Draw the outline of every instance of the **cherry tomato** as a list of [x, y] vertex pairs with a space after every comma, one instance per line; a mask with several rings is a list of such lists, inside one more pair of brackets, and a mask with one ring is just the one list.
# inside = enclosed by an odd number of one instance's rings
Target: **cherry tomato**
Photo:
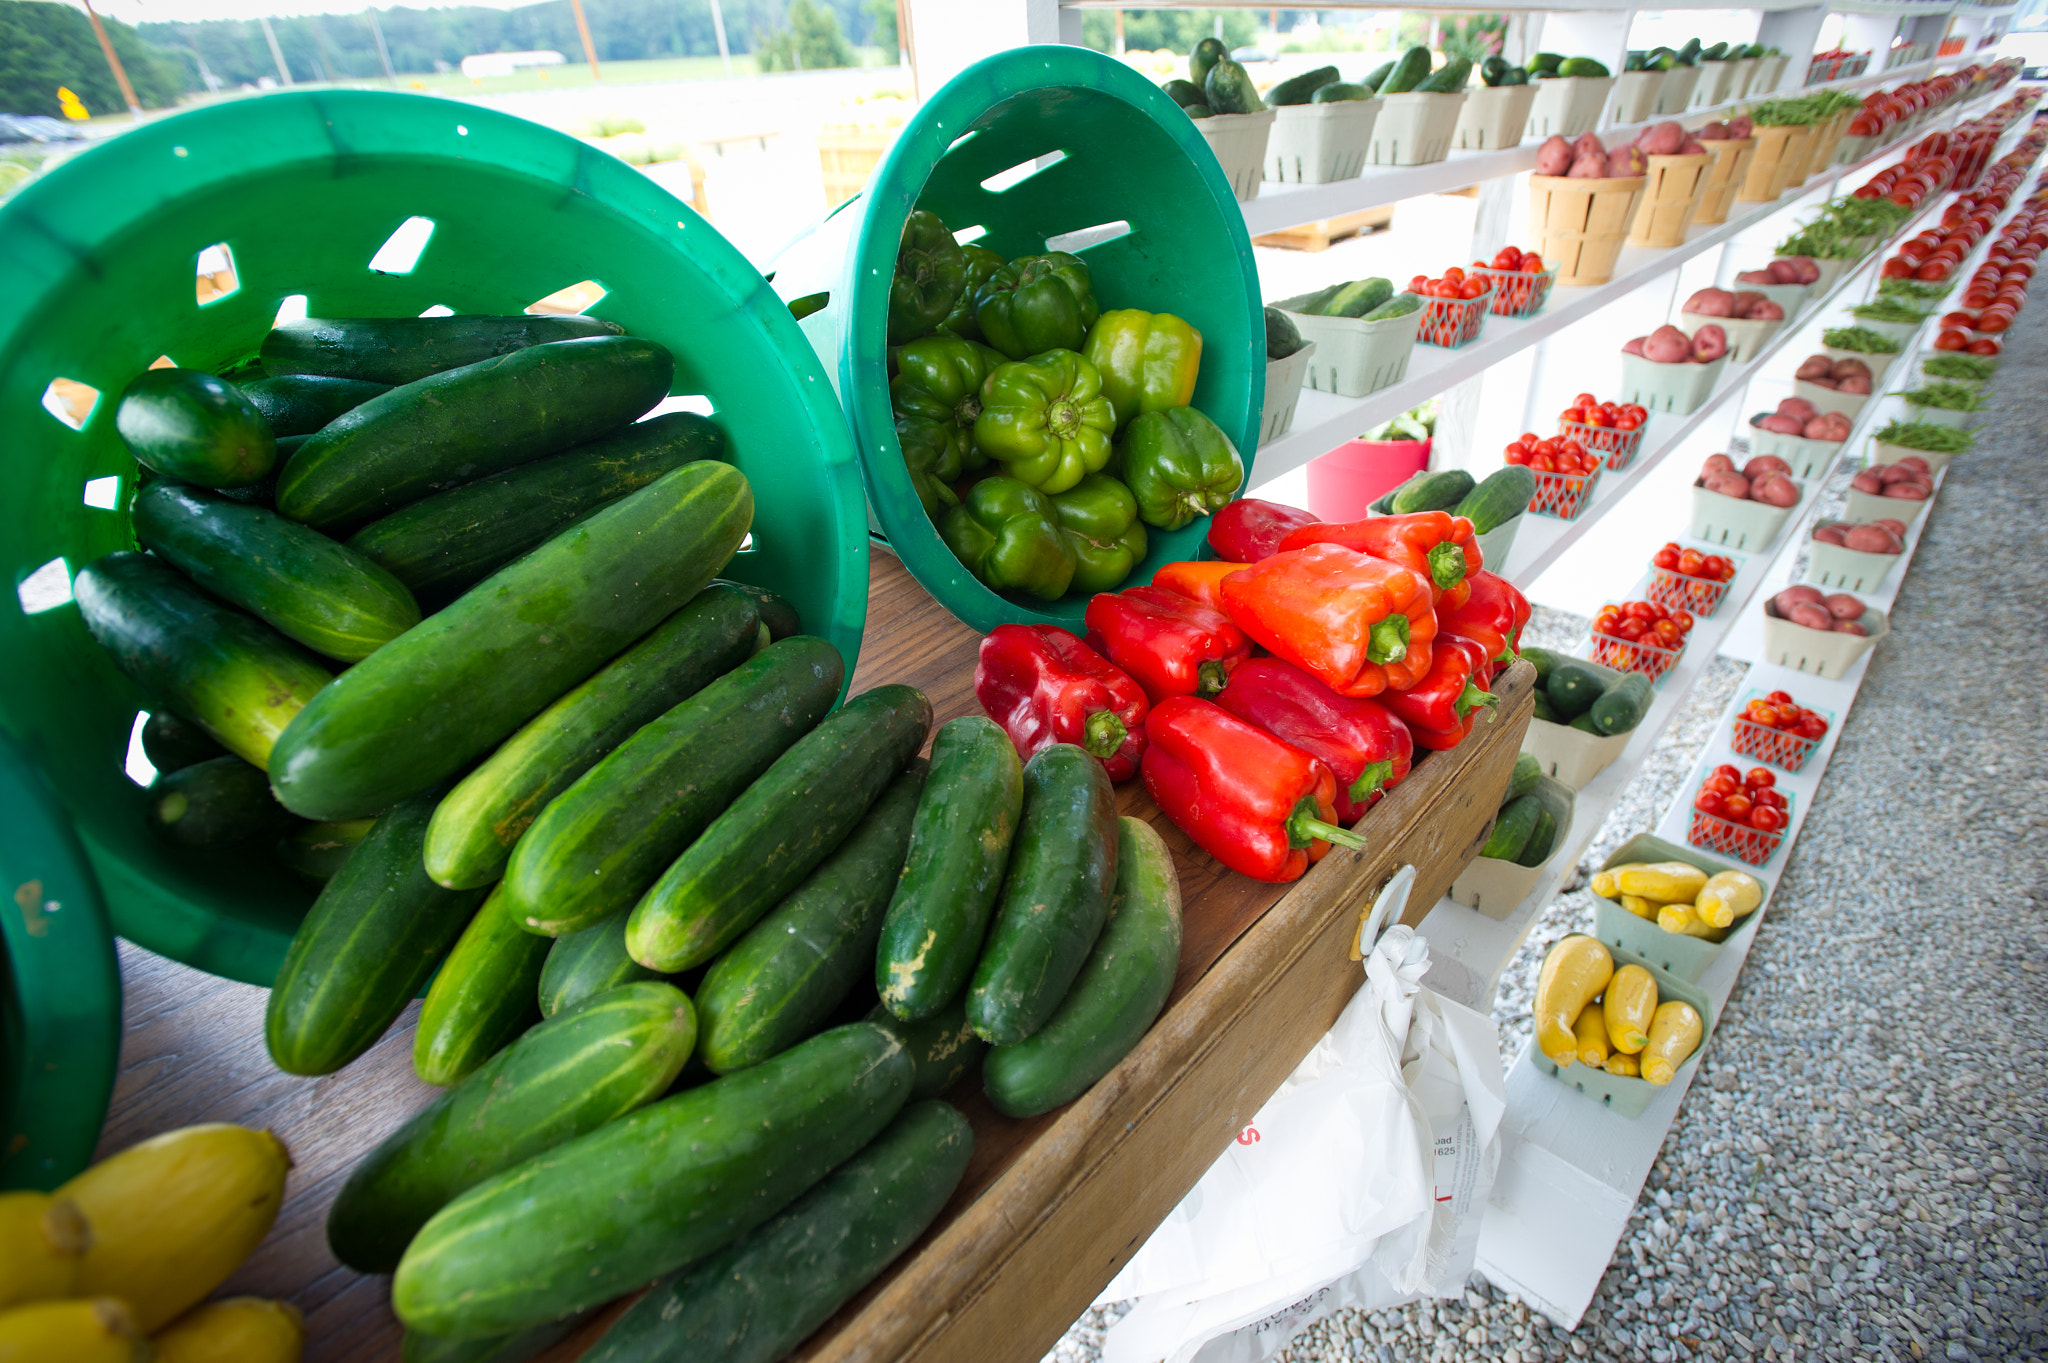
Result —
[[1595, 407], [1599, 406], [1599, 401], [1595, 395], [1589, 392], [1581, 392], [1572, 399], [1572, 405], [1576, 407]]
[[1982, 336], [1971, 341], [1965, 349], [1969, 354], [1987, 356], [1995, 356], [2001, 353], [2002, 347], [1996, 339], [1988, 336]]
[[1509, 446], [1503, 456], [1505, 465], [1529, 466], [1531, 462], [1531, 456], [1527, 448], [1523, 446], [1518, 441]]
[[1703, 577], [1703, 568], [1706, 561], [1705, 557], [1693, 548], [1686, 548], [1678, 554], [1677, 570], [1682, 574], [1691, 577]]
[[1639, 641], [1650, 629], [1649, 623], [1638, 618], [1624, 617], [1613, 632], [1615, 636], [1629, 642]]
[[1753, 808], [1773, 808], [1782, 810], [1788, 807], [1788, 802], [1783, 793], [1773, 788], [1757, 787], [1748, 792]]
[[1735, 570], [1731, 560], [1722, 555], [1706, 555], [1702, 564], [1705, 575], [1719, 581], [1726, 581], [1732, 579]]
[[1519, 438], [1521, 442], [1533, 450], [1542, 438], [1536, 432], [1524, 432]]
[[1666, 619], [1654, 622], [1652, 630], [1660, 646], [1669, 649], [1681, 647], [1684, 638], [1672, 620]]
[[1794, 699], [1789, 693], [1778, 689], [1767, 694], [1764, 699], [1772, 704], [1781, 706], [1795, 704]]
[[1632, 417], [1639, 423], [1647, 420], [1649, 414], [1647, 408], [1643, 405], [1631, 403], [1624, 406], [1622, 410], [1628, 415]]
[[1446, 270], [1443, 277], [1443, 282], [1455, 284], [1465, 282], [1465, 272], [1459, 267], [1453, 266]]
[[1794, 726], [1794, 730], [1800, 737], [1811, 740], [1818, 740], [1825, 736], [1829, 727], [1827, 721], [1819, 715], [1809, 711], [1799, 717]]
[[1942, 351], [1964, 351], [1969, 343], [1969, 335], [1960, 329], [1948, 328], [1940, 332], [1934, 341], [1934, 349]]
[[1670, 571], [1678, 571], [1681, 558], [1676, 546], [1667, 544], [1653, 555], [1653, 564], [1658, 568]]
[[1750, 769], [1743, 774], [1743, 784], [1751, 789], [1775, 787], [1776, 777], [1771, 770], [1761, 765]]
[[1549, 453], [1537, 453], [1529, 457], [1526, 465], [1533, 471], [1543, 473], [1556, 473], [1558, 469], [1555, 457]]
[[1640, 419], [1629, 413], [1623, 413], [1616, 417], [1613, 423], [1616, 429], [1626, 432], [1638, 430], [1642, 424]]
[[1694, 625], [1694, 617], [1688, 612], [1681, 609], [1671, 612], [1671, 617], [1678, 625], [1682, 632], [1689, 633]]
[[[1774, 832], [1784, 828], [1786, 821], [1786, 815], [1782, 810], [1767, 805], [1754, 807], [1747, 811], [1747, 821], [1751, 827], [1760, 831]], [[1735, 817], [1731, 809], [1727, 814], [1731, 819]]]
[[1703, 783], [1702, 788], [1724, 796], [1739, 792], [1742, 788], [1737, 778], [1717, 773], [1707, 777]]
[[1637, 619], [1647, 622], [1653, 621], [1657, 618], [1655, 606], [1646, 601], [1629, 601], [1622, 606], [1622, 612], [1625, 617]]
[[1745, 793], [1737, 792], [1724, 795], [1723, 800], [1725, 817], [1736, 822], [1743, 822], [1750, 816], [1754, 803]]
[[1717, 817], [1724, 817], [1723, 795], [1711, 790], [1704, 789], [1697, 794], [1694, 803], [1694, 808], [1704, 813]]
[[1539, 274], [1544, 272], [1546, 267], [1540, 255], [1534, 252], [1526, 252], [1523, 257], [1519, 267], [1524, 273]]

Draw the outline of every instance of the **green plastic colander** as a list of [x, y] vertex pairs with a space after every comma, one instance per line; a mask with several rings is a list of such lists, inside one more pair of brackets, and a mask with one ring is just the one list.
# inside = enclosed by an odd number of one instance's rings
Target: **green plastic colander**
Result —
[[[974, 578], [949, 551], [914, 493], [895, 434], [886, 370], [886, 301], [902, 227], [913, 207], [933, 211], [960, 237], [970, 236], [1007, 258], [1052, 249], [1069, 249], [1088, 262], [1100, 306], [1172, 313], [1192, 323], [1203, 335], [1201, 370], [1193, 404], [1224, 429], [1251, 470], [1260, 427], [1266, 358], [1260, 291], [1243, 214], [1207, 142], [1189, 118], [1153, 84], [1115, 59], [1076, 46], [1046, 45], [1014, 49], [970, 66], [923, 104], [902, 131], [863, 193], [843, 204], [775, 261], [774, 287], [788, 300], [827, 294], [826, 303], [801, 324], [830, 372], [854, 430], [872, 512], [890, 547], [936, 600], [978, 631], [1013, 621], [1082, 627], [1084, 594], [1053, 603], [997, 595]], [[1149, 531], [1148, 555], [1126, 585], [1142, 584], [1163, 563], [1200, 556], [1207, 518], [1175, 532]]]
[[[313, 315], [410, 316], [438, 307], [469, 313], [511, 313], [585, 280], [606, 290], [589, 311], [663, 344], [677, 355], [675, 395], [706, 398], [757, 498], [752, 541], [727, 572], [790, 598], [810, 631], [834, 642], [852, 670], [866, 613], [867, 549], [860, 485], [847, 429], [826, 378], [787, 310], [758, 272], [706, 222], [635, 169], [570, 137], [507, 115], [420, 95], [339, 92], [278, 94], [186, 113], [125, 134], [61, 167], [0, 209], [0, 546], [18, 598], [0, 604], [0, 721], [46, 773], [88, 851], [119, 935], [200, 969], [267, 986], [312, 893], [258, 850], [184, 854], [155, 840], [142, 824], [143, 793], [123, 771], [138, 712], [152, 705], [93, 645], [68, 598], [70, 572], [134, 541], [125, 509], [135, 466], [114, 430], [114, 401], [131, 378], [164, 354], [183, 367], [214, 369], [253, 353], [287, 299], [301, 295]], [[237, 287], [202, 305], [195, 280], [202, 251], [225, 246]], [[84, 383], [100, 394], [79, 431], [54, 413], [53, 379]], [[433, 224], [417, 261], [374, 259], [388, 242], [425, 231], [413, 218]]]

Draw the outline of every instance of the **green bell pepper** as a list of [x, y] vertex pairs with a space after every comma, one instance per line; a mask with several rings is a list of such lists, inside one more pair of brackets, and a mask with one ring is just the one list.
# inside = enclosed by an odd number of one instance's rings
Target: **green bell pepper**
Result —
[[982, 409], [973, 426], [973, 441], [983, 453], [1004, 465], [1004, 472], [1048, 494], [1063, 492], [1108, 464], [1116, 417], [1110, 400], [1101, 394], [1101, 377], [1094, 365], [1072, 350], [1053, 349], [1024, 360], [1001, 365], [988, 375], [981, 392]]
[[1087, 265], [1077, 257], [1061, 251], [1019, 258], [994, 273], [979, 291], [976, 314], [984, 340], [1011, 360], [1022, 360], [1052, 349], [1078, 351], [1099, 313]]
[[925, 210], [913, 210], [904, 222], [889, 297], [888, 340], [897, 344], [926, 334], [943, 322], [958, 302], [966, 284], [966, 260], [953, 235], [938, 216]]
[[958, 504], [959, 499], [950, 485], [960, 476], [957, 450], [954, 445], [954, 432], [937, 422], [915, 417], [898, 416], [895, 428], [912, 485], [927, 514], [936, 520], [944, 509]]
[[896, 375], [889, 387], [897, 419], [915, 419], [936, 425], [944, 432], [949, 450], [938, 463], [938, 476], [949, 482], [986, 466], [987, 459], [974, 444], [972, 431], [981, 410], [980, 389], [990, 373], [1006, 362], [999, 353], [976, 342], [954, 336], [934, 335], [904, 345], [895, 356]]
[[980, 291], [990, 278], [1007, 263], [999, 254], [976, 243], [961, 248], [966, 265], [965, 288], [952, 310], [940, 325], [940, 330], [971, 340], [981, 340], [981, 333], [976, 314]]
[[1103, 312], [1089, 331], [1082, 354], [1100, 371], [1104, 394], [1111, 400], [1120, 429], [1140, 414], [1189, 405], [1194, 395], [1203, 339], [1193, 326], [1174, 315], [1130, 309]]
[[1072, 589], [1091, 595], [1115, 590], [1131, 573], [1147, 552], [1147, 536], [1133, 495], [1125, 485], [1105, 473], [1090, 474], [1071, 489], [1051, 497], [1061, 530], [1076, 563]]
[[961, 504], [948, 511], [940, 525], [941, 536], [965, 567], [991, 589], [1003, 592], [1026, 592], [1046, 600], [1056, 600], [1066, 592], [1075, 575], [1075, 557], [1060, 529], [1054, 504], [1044, 493], [1014, 478], [995, 476], [976, 481]]
[[1202, 413], [1188, 406], [1139, 416], [1128, 429], [1121, 448], [1121, 473], [1136, 499], [1144, 523], [1166, 530], [1176, 530], [1222, 507], [1234, 498], [1245, 473], [1241, 460], [1229, 437]]

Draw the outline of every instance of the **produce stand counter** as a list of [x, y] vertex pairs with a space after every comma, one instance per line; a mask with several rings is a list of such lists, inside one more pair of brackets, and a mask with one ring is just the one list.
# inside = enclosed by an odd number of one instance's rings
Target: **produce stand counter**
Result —
[[[1412, 864], [1417, 876], [1403, 920], [1416, 923], [1486, 839], [1532, 711], [1532, 669], [1522, 664], [1496, 681], [1497, 717], [1458, 748], [1428, 759], [1369, 816], [1370, 850], [1336, 850], [1291, 887], [1262, 884], [1223, 870], [1162, 815], [1136, 780], [1119, 789], [1121, 811], [1151, 822], [1174, 852], [1185, 904], [1181, 964], [1166, 1010], [1136, 1050], [1077, 1102], [1028, 1121], [996, 1115], [971, 1077], [949, 1095], [972, 1121], [977, 1149], [961, 1187], [927, 1235], [796, 1354], [809, 1362], [898, 1359], [1034, 1363], [1053, 1345], [1331, 1025], [1364, 977], [1352, 955], [1362, 915], [1396, 869]], [[98, 1154], [103, 1156], [163, 1130], [209, 1120], [272, 1128], [295, 1160], [283, 1209], [269, 1239], [221, 1291], [290, 1298], [306, 1313], [309, 1362], [395, 1359], [400, 1331], [388, 1307], [388, 1281], [338, 1266], [324, 1243], [326, 1209], [355, 1161], [436, 1093], [411, 1073], [416, 1006], [370, 1051], [342, 1072], [309, 1081], [278, 1072], [263, 1049], [264, 991], [214, 979], [130, 948], [120, 1075]], [[921, 687], [940, 721], [978, 710], [971, 691], [978, 636], [939, 607], [887, 552], [872, 555], [867, 634], [850, 692], [893, 681]], [[542, 1358], [555, 1363], [577, 1359], [620, 1308], [601, 1312]]]

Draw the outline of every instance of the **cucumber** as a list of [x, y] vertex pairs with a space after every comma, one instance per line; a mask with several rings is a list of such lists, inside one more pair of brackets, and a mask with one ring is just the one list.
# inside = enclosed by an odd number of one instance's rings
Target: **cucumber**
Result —
[[758, 641], [759, 617], [752, 600], [742, 592], [713, 583], [622, 655], [532, 719], [449, 792], [435, 813], [425, 844], [426, 869], [439, 883], [454, 888], [485, 887], [503, 876], [515, 843], [547, 805], [643, 726], [750, 657]]
[[427, 991], [418, 1021], [413, 1054], [414, 1073], [425, 1083], [446, 1088], [469, 1075], [537, 1020], [536, 988], [550, 941], [528, 932], [504, 911], [502, 893], [490, 893], [450, 952]]
[[1525, 68], [1518, 66], [1510, 66], [1501, 76], [1498, 83], [1502, 86], [1510, 87], [1523, 86], [1529, 84], [1530, 74]]
[[450, 891], [434, 883], [423, 870], [419, 852], [435, 801], [430, 795], [402, 802], [383, 815], [322, 890], [296, 932], [269, 995], [264, 1036], [273, 1061], [289, 1074], [322, 1075], [340, 1069], [376, 1042], [428, 979], [475, 913], [482, 891]]
[[241, 384], [241, 390], [277, 438], [309, 436], [344, 413], [389, 390], [389, 383], [315, 375], [283, 375]]
[[752, 495], [744, 475], [724, 464], [701, 460], [684, 466], [593, 514], [546, 545], [503, 569], [456, 602], [355, 666], [302, 710], [279, 742], [268, 770], [285, 806], [309, 817], [335, 820], [368, 815], [454, 776], [697, 594], [729, 559], [752, 521]]
[[1533, 718], [1553, 723], [1564, 723], [1565, 721], [1556, 713], [1555, 708], [1551, 705], [1545, 692], [1539, 689], [1534, 694], [1533, 699], [1534, 707]]
[[1528, 846], [1543, 809], [1542, 802], [1532, 794], [1524, 794], [1508, 801], [1499, 809], [1494, 827], [1478, 855], [1491, 859], [1516, 861]]
[[1533, 791], [1539, 778], [1544, 775], [1542, 762], [1531, 753], [1519, 752], [1508, 786], [1500, 802], [1504, 805]]
[[763, 625], [768, 629], [770, 642], [777, 642], [802, 632], [801, 618], [795, 607], [783, 597], [767, 589], [736, 580], [716, 579], [718, 585], [727, 586], [746, 594], [753, 600]]
[[1534, 867], [1543, 864], [1556, 850], [1558, 843], [1568, 832], [1572, 824], [1575, 806], [1575, 792], [1557, 780], [1546, 775], [1540, 777], [1529, 797], [1538, 801], [1542, 811], [1528, 844], [1516, 859], [1517, 864]]
[[962, 1114], [941, 1101], [921, 1101], [906, 1107], [876, 1139], [774, 1218], [701, 1263], [655, 1283], [584, 1355], [583, 1363], [644, 1363], [683, 1358], [735, 1363], [778, 1363], [914, 1242], [937, 1217], [965, 1173], [975, 1138]]
[[973, 1031], [967, 1020], [963, 997], [926, 1019], [916, 1022], [903, 1022], [878, 1003], [866, 1018], [897, 1035], [908, 1049], [915, 1067], [912, 1098], [939, 1097], [979, 1064], [989, 1048]]
[[1397, 64], [1393, 61], [1389, 61], [1376, 68], [1366, 76], [1360, 84], [1370, 92], [1377, 93], [1387, 78], [1391, 75]]
[[124, 551], [104, 556], [77, 572], [73, 594], [90, 635], [144, 692], [190, 718], [231, 753], [259, 767], [267, 766], [275, 741], [293, 719], [333, 678], [305, 653], [268, 626], [202, 594], [180, 573], [150, 555]]
[[457, 1340], [405, 1330], [401, 1339], [400, 1363], [527, 1363], [582, 1325], [587, 1313], [575, 1313], [567, 1318], [507, 1334]]
[[1552, 650], [1532, 645], [1523, 645], [1517, 650], [1522, 658], [1530, 662], [1534, 669], [1539, 683], [1546, 683], [1557, 662], [1570, 656]]
[[1278, 82], [1270, 89], [1265, 97], [1266, 103], [1272, 106], [1308, 104], [1316, 91], [1337, 82], [1340, 76], [1336, 66], [1322, 66]]
[[1394, 290], [1390, 281], [1380, 277], [1371, 277], [1343, 285], [1323, 306], [1321, 315], [1360, 318], [1381, 306], [1393, 297]]
[[1564, 60], [1563, 56], [1557, 53], [1538, 51], [1526, 65], [1532, 74], [1545, 71], [1556, 72]]
[[278, 860], [288, 869], [313, 880], [324, 882], [332, 878], [373, 825], [375, 820], [363, 819], [350, 821], [305, 824], [277, 841], [275, 850]]
[[1533, 828], [1529, 839], [1522, 850], [1512, 860], [1518, 865], [1526, 867], [1538, 867], [1554, 852], [1558, 829], [1554, 816], [1549, 810], [1542, 807], [1539, 801]]
[[1377, 85], [1377, 93], [1382, 96], [1410, 92], [1430, 74], [1431, 54], [1427, 47], [1415, 46], [1409, 49], [1395, 62], [1393, 70]]
[[1268, 305], [1264, 310], [1267, 359], [1272, 360], [1285, 358], [1299, 351], [1304, 345], [1298, 329], [1284, 311]]
[[888, 907], [874, 959], [875, 986], [886, 1008], [907, 1021], [931, 1017], [960, 998], [980, 954], [990, 912], [1000, 888], [1023, 805], [1022, 770], [1014, 744], [999, 726], [982, 716], [965, 716], [948, 722], [937, 734], [901, 880]]
[[1588, 711], [1601, 694], [1620, 680], [1622, 674], [1613, 669], [1571, 656], [1556, 656], [1553, 661], [1544, 682], [1547, 695], [1554, 709], [1568, 720]]
[[1483, 534], [1526, 512], [1536, 492], [1536, 476], [1530, 469], [1521, 465], [1507, 465], [1478, 483], [1452, 510], [1452, 515], [1471, 519], [1475, 534]]
[[260, 353], [264, 370], [271, 375], [319, 375], [401, 385], [450, 369], [470, 365], [539, 344], [623, 333], [619, 324], [580, 315], [456, 316], [443, 317], [326, 319], [309, 318], [275, 327], [264, 339]]
[[603, 336], [532, 347], [401, 385], [341, 416], [308, 439], [280, 474], [276, 504], [283, 515], [325, 530], [361, 525], [427, 495], [477, 480], [599, 437], [639, 417], [666, 396], [674, 376], [673, 356], [654, 342], [623, 336]]
[[1184, 109], [1194, 105], [1206, 105], [1206, 97], [1201, 87], [1185, 79], [1175, 78], [1167, 81], [1161, 87], [1163, 93]]
[[916, 761], [892, 781], [835, 851], [711, 965], [696, 996], [703, 1032], [700, 1053], [710, 1071], [721, 1074], [756, 1064], [811, 1035], [869, 973], [889, 896], [901, 874], [924, 779], [923, 762]]
[[1218, 59], [1210, 68], [1203, 82], [1205, 102], [1215, 115], [1249, 114], [1263, 111], [1266, 107], [1246, 69], [1226, 56]]
[[1600, 736], [1600, 732], [1591, 719], [1590, 712], [1585, 712], [1571, 719], [1567, 727], [1596, 736]]
[[931, 705], [921, 691], [890, 684], [855, 697], [789, 748], [677, 858], [634, 907], [627, 926], [627, 945], [634, 959], [659, 971], [674, 972], [708, 961], [794, 888], [836, 847], [923, 744], [931, 726]]
[[756, 1066], [654, 1103], [471, 1188], [435, 1214], [411, 1241], [392, 1281], [392, 1305], [408, 1328], [457, 1337], [526, 1328], [602, 1302], [719, 1250], [793, 1201], [877, 1135], [906, 1103], [914, 1068], [900, 1041], [873, 1024], [856, 1023], [821, 1034]]
[[243, 505], [194, 488], [159, 480], [138, 493], [132, 504], [133, 525], [139, 541], [214, 595], [257, 616], [287, 636], [324, 655], [346, 662], [359, 661], [420, 621], [420, 611], [410, 591], [392, 575], [356, 551], [261, 507]]
[[1006, 1116], [1026, 1118], [1075, 1099], [1115, 1067], [1146, 1033], [1166, 1003], [1177, 973], [1182, 932], [1180, 887], [1172, 856], [1159, 834], [1143, 821], [1126, 816], [1118, 819], [1115, 897], [1106, 922], [1078, 976], [1049, 1020], [1022, 1043], [996, 1046], [988, 1055], [983, 1067], [984, 1085], [992, 1105]]
[[270, 472], [277, 459], [275, 437], [252, 402], [232, 384], [204, 371], [166, 368], [145, 370], [127, 386], [114, 413], [116, 430], [138, 461], [150, 469], [185, 482], [210, 487], [239, 487], [257, 482]]
[[622, 986], [527, 1031], [453, 1088], [437, 1096], [355, 1165], [329, 1212], [325, 1229], [329, 1246], [340, 1261], [366, 1273], [391, 1272], [420, 1227], [452, 1199], [485, 1180], [596, 1129], [660, 1096], [690, 1055], [696, 1036], [695, 1016], [687, 997], [667, 982], [649, 981]]
[[140, 737], [144, 755], [160, 775], [225, 755], [225, 750], [202, 729], [168, 710], [158, 710], [151, 713], [145, 722]]
[[1500, 55], [1487, 55], [1480, 66], [1483, 83], [1490, 87], [1499, 85], [1502, 78], [1510, 68], [1510, 64]]
[[1631, 671], [1601, 693], [1582, 717], [1588, 718], [1598, 734], [1611, 736], [1630, 732], [1642, 722], [1653, 699], [1653, 685], [1648, 676]]
[[1468, 57], [1448, 57], [1445, 66], [1415, 85], [1415, 91], [1422, 93], [1455, 93], [1463, 89], [1469, 80], [1473, 64]]
[[1217, 62], [1228, 57], [1228, 49], [1219, 37], [1204, 37], [1195, 45], [1190, 54], [1188, 65], [1191, 82], [1198, 86], [1204, 85], [1208, 74]]
[[1395, 515], [1427, 511], [1448, 510], [1458, 505], [1475, 487], [1475, 480], [1463, 470], [1453, 469], [1415, 474], [1392, 494], [1391, 506]]
[[428, 496], [366, 525], [348, 539], [349, 546], [376, 562], [431, 604], [445, 604], [506, 564], [546, 542], [586, 514], [694, 459], [722, 459], [726, 444], [720, 428], [699, 415], [678, 412], [654, 417], [574, 449]]
[[763, 651], [642, 728], [548, 805], [515, 846], [504, 876], [508, 907], [530, 930], [560, 937], [584, 930], [632, 907], [669, 864], [790, 747], [829, 713], [845, 671], [837, 650], [823, 640], [800, 635]]
[[161, 775], [148, 788], [144, 819], [154, 834], [175, 845], [198, 848], [221, 848], [259, 836], [275, 837], [299, 821], [275, 801], [263, 771], [238, 757], [224, 756]]
[[1034, 1034], [1055, 1012], [1100, 934], [1117, 876], [1118, 831], [1115, 793], [1101, 764], [1079, 746], [1057, 743], [1038, 752], [1024, 768], [1022, 814], [993, 927], [970, 982], [966, 1013], [977, 1034], [993, 1044], [1016, 1044]]
[[1423, 300], [1417, 295], [1406, 290], [1396, 294], [1367, 313], [1361, 320], [1378, 321], [1411, 314], [1421, 310]]
[[1610, 70], [1602, 63], [1589, 57], [1572, 57], [1562, 62], [1557, 68], [1559, 76], [1569, 78], [1604, 78], [1611, 75]]
[[593, 926], [552, 940], [538, 982], [538, 1002], [542, 1016], [551, 1018], [608, 989], [643, 980], [658, 980], [663, 977], [632, 960], [625, 947], [625, 911], [621, 911]]

